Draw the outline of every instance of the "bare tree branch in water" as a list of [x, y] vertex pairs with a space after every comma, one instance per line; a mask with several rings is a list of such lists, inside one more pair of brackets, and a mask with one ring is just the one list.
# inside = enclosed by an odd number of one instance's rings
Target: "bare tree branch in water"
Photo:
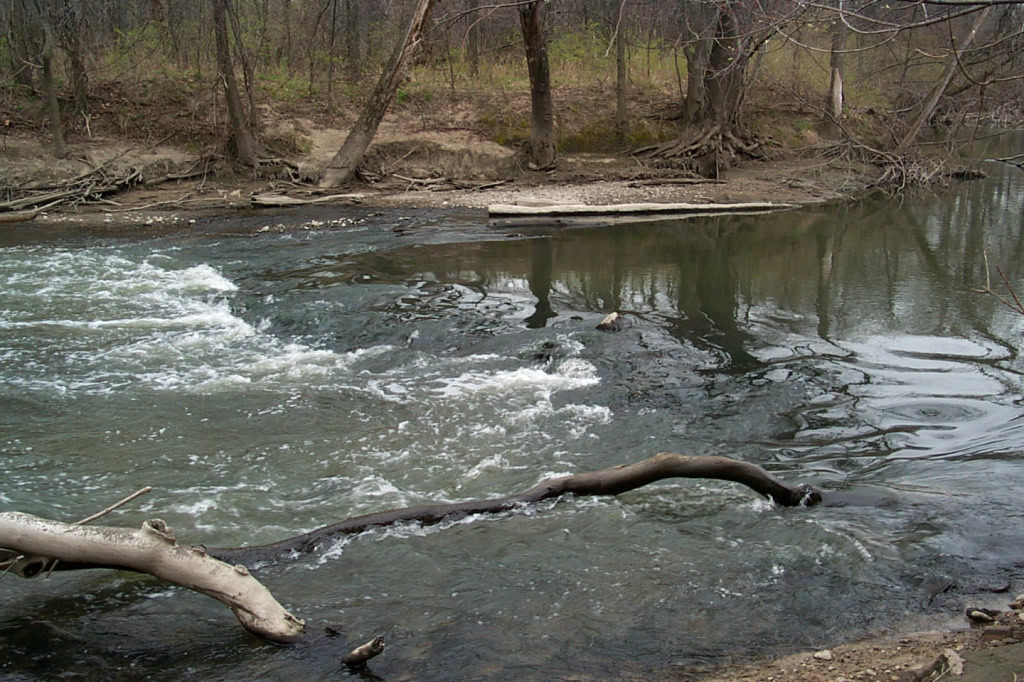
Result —
[[274, 561], [286, 555], [312, 552], [335, 537], [360, 533], [370, 529], [411, 522], [433, 525], [449, 519], [476, 514], [504, 513], [538, 502], [571, 494], [579, 496], [618, 495], [661, 480], [672, 478], [697, 478], [726, 480], [742, 484], [783, 506], [815, 505], [822, 500], [820, 491], [806, 485], [794, 486], [779, 480], [757, 465], [726, 457], [685, 455], [673, 453], [662, 453], [651, 458], [634, 463], [573, 475], [549, 479], [521, 493], [496, 498], [403, 508], [354, 517], [301, 535], [264, 545], [236, 548], [210, 548], [210, 555], [233, 562]]
[[[822, 493], [809, 485], [792, 485], [779, 480], [755, 464], [725, 457], [663, 453], [636, 463], [549, 479], [523, 492], [498, 498], [404, 508], [355, 517], [270, 544], [247, 547], [208, 549], [201, 545], [180, 546], [170, 528], [158, 518], [143, 523], [141, 529], [66, 524], [17, 512], [0, 512], [0, 576], [8, 572], [30, 579], [49, 572], [102, 568], [142, 572], [202, 593], [227, 604], [247, 631], [275, 643], [295, 643], [306, 634], [305, 622], [285, 610], [245, 566], [258, 562], [273, 562], [284, 557], [313, 552], [335, 537], [360, 533], [370, 529], [411, 522], [429, 525], [473, 514], [507, 513], [541, 501], [566, 496], [618, 495], [664, 479], [677, 478], [719, 479], [739, 483], [783, 506], [813, 505], [822, 501]], [[384, 640], [378, 637], [350, 652], [343, 662], [357, 668], [383, 651]], [[125, 499], [101, 513], [123, 504]]]
[[1015, 312], [1024, 315], [1024, 307], [1013, 286], [1006, 274], [999, 265], [996, 265], [996, 270], [1005, 287], [1010, 298], [1006, 298], [1002, 295], [992, 289], [988, 257], [987, 250], [984, 254], [985, 271], [986, 275], [985, 287], [973, 290], [976, 292], [989, 295], [1006, 307]]

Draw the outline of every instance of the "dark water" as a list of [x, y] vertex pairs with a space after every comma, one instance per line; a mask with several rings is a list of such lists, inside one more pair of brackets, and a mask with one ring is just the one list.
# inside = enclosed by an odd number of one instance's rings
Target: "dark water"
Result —
[[[389, 650], [372, 667], [384, 680], [549, 679], [572, 674], [611, 679], [826, 644], [956, 612], [966, 603], [1005, 602], [989, 588], [1024, 590], [1021, 490], [1024, 480], [1021, 338], [1024, 318], [973, 290], [985, 284], [984, 253], [1024, 292], [1024, 172], [991, 162], [989, 179], [918, 197], [784, 213], [564, 230], [487, 228], [478, 213], [384, 213], [345, 209], [225, 217], [201, 222], [188, 232], [130, 238], [35, 227], [4, 228], [0, 250], [0, 508], [75, 521], [146, 484], [157, 490], [106, 520], [130, 526], [160, 515], [188, 542], [224, 545], [270, 541], [352, 515], [412, 504], [493, 496], [527, 488], [548, 476], [635, 461], [665, 450], [734, 456], [756, 461], [783, 478], [842, 493], [845, 505], [782, 510], [724, 482], [667, 482], [611, 499], [566, 500], [507, 516], [372, 532], [258, 573], [276, 596], [311, 624], [340, 623], [344, 640], [287, 650], [252, 641], [221, 604], [147, 577], [106, 572], [56, 574], [49, 581], [0, 578], [0, 676], [9, 679], [328, 679], [340, 676], [339, 656], [376, 633], [386, 635]], [[626, 312], [632, 326], [616, 335], [595, 331], [596, 322], [613, 309]], [[986, 154], [1004, 156], [1006, 138]]]

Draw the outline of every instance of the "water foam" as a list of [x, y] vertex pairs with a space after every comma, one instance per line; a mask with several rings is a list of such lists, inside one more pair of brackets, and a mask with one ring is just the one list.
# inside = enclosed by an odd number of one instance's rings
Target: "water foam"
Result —
[[239, 287], [209, 263], [176, 268], [173, 256], [165, 253], [150, 254], [138, 263], [115, 252], [55, 250], [44, 254], [31, 250], [16, 250], [16, 256], [0, 264], [0, 277], [8, 282], [0, 296], [0, 330], [17, 330], [23, 347], [6, 350], [0, 358], [0, 369], [8, 365], [31, 370], [11, 373], [19, 389], [69, 392], [107, 393], [135, 385], [161, 390], [213, 393], [263, 387], [274, 388], [321, 382], [327, 384], [364, 357], [386, 351], [390, 346], [340, 353], [280, 340], [266, 332], [266, 321], [247, 321], [232, 306], [231, 296]]

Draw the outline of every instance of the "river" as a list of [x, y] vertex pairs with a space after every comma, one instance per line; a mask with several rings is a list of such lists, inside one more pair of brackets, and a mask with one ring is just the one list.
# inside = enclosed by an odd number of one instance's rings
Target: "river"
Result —
[[[48, 581], [0, 577], [0, 675], [6, 679], [335, 679], [347, 649], [381, 633], [389, 648], [370, 668], [387, 680], [666, 677], [689, 667], [816, 646], [958, 615], [965, 604], [1007, 600], [986, 590], [1023, 586], [1024, 407], [1021, 403], [1023, 318], [983, 293], [986, 253], [1024, 293], [1024, 172], [990, 161], [987, 178], [934, 193], [779, 213], [567, 229], [490, 227], [478, 212], [324, 208], [205, 217], [189, 228], [131, 235], [103, 229], [102, 216], [88, 229], [4, 227], [0, 246], [0, 507], [73, 522], [148, 484], [155, 491], [104, 518], [106, 523], [133, 526], [158, 515], [186, 542], [222, 546], [271, 541], [354, 515], [409, 505], [504, 495], [556, 475], [635, 461], [663, 451], [730, 455], [759, 463], [783, 479], [843, 492], [844, 505], [780, 509], [733, 483], [671, 480], [613, 498], [561, 500], [507, 515], [368, 532], [257, 572], [277, 598], [313, 625], [338, 624], [344, 634], [336, 646], [281, 648], [254, 642], [218, 602], [142, 575], [101, 571], [55, 574]], [[617, 309], [631, 324], [616, 334], [595, 330], [600, 318]]]

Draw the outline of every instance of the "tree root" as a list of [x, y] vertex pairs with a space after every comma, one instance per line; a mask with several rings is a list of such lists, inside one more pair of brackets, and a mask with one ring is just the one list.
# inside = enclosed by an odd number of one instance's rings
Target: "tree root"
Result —
[[730, 167], [741, 157], [752, 158], [763, 158], [764, 142], [755, 136], [747, 137], [715, 124], [704, 128], [690, 136], [639, 148], [633, 151], [631, 155], [662, 159], [688, 159], [694, 170], [704, 177], [717, 178], [720, 171]]

